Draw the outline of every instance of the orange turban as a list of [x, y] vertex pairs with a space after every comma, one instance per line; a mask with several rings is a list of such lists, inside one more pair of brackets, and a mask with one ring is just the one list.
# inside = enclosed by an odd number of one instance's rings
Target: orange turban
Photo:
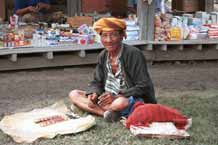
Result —
[[118, 30], [125, 31], [126, 29], [126, 24], [124, 20], [112, 17], [108, 18], [102, 18], [95, 22], [93, 28], [94, 26], [95, 31], [100, 34], [103, 31], [109, 31], [116, 30], [120, 31]]

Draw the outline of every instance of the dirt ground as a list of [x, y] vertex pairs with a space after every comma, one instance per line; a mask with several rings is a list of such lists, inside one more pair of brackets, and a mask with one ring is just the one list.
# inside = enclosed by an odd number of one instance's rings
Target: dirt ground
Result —
[[[67, 97], [70, 90], [75, 89], [86, 89], [88, 83], [92, 78], [92, 73], [94, 69], [94, 66], [87, 66], [83, 67], [77, 67], [50, 69], [30, 70], [26, 71], [12, 72], [0, 72], [0, 119], [6, 114], [10, 114], [16, 112], [29, 110], [40, 107], [44, 107], [53, 103], [59, 100]], [[210, 62], [192, 63], [174, 63], [176, 64], [166, 63], [149, 65], [149, 71], [154, 83], [157, 97], [173, 97], [193, 95], [197, 96], [212, 93], [218, 93], [218, 61], [214, 62]]]

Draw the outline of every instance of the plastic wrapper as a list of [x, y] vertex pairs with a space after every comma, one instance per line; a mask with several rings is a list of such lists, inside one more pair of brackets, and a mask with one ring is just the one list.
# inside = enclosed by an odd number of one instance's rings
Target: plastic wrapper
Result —
[[148, 127], [143, 127], [137, 126], [139, 127], [134, 126], [130, 126], [130, 131], [136, 136], [150, 138], [164, 138], [177, 139], [190, 138], [190, 135], [184, 130], [177, 129], [173, 123], [169, 122], [160, 123], [158, 122], [154, 122]]

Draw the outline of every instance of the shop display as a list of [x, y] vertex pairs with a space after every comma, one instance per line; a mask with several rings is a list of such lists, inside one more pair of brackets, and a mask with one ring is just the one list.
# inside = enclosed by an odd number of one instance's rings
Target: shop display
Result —
[[154, 40], [157, 41], [166, 41], [170, 40], [170, 21], [169, 21], [171, 17], [172, 16], [167, 14], [163, 14], [161, 15], [156, 15], [155, 17], [154, 26], [155, 24], [154, 35]]
[[140, 29], [137, 23], [137, 19], [136, 15], [128, 15], [130, 16], [126, 19], [125, 20], [127, 27], [126, 32], [126, 36], [127, 34], [126, 40], [138, 40], [139, 38], [139, 31]]
[[1, 47], [8, 48], [16, 48], [25, 46], [32, 47], [42, 47], [58, 45], [61, 43], [67, 42], [71, 42], [77, 44], [83, 45], [88, 44], [93, 44], [95, 41], [95, 37], [94, 30], [89, 26], [85, 24], [83, 24], [80, 26], [76, 28], [70, 27], [70, 25], [68, 24], [61, 24], [55, 23], [51, 24], [51, 28], [50, 26], [49, 28], [47, 23], [32, 24], [22, 23], [17, 23], [13, 16], [11, 19], [10, 24], [0, 24], [0, 37]]
[[[100, 43], [100, 36], [94, 31], [92, 27], [93, 19], [92, 17], [83, 16], [79, 16], [71, 17], [67, 18], [67, 23], [63, 24], [55, 23], [49, 24], [41, 22], [37, 24], [33, 23], [24, 23], [18, 22], [18, 16], [14, 15], [10, 17], [10, 24], [0, 24], [0, 48], [8, 48], [31, 47], [42, 47], [55, 46], [70, 42], [71, 43], [80, 45], [84, 45], [96, 43]], [[139, 40], [139, 27], [137, 24], [137, 19], [136, 15], [131, 15], [125, 19], [127, 26], [127, 35], [126, 40]]]
[[183, 40], [204, 39], [211, 39], [218, 38], [218, 29], [217, 25], [218, 19], [218, 13], [216, 12], [206, 13], [208, 12], [205, 12], [199, 11], [194, 14], [190, 14], [186, 13], [181, 16], [177, 16], [170, 14], [157, 14], [155, 17], [154, 41], [175, 41]]
[[[27, 24], [18, 22], [18, 17], [15, 15], [11, 16], [9, 20], [9, 24], [0, 23], [0, 48], [8, 48], [31, 47], [42, 47], [55, 46], [60, 45], [66, 43], [71, 43], [80, 45], [84, 45], [96, 43], [100, 43], [100, 36], [93, 30], [92, 25], [94, 21], [96, 21], [97, 17], [93, 15], [76, 16], [68, 17], [61, 13], [62, 17], [66, 19], [66, 21], [61, 21], [64, 23], [55, 23], [49, 24], [41, 22], [37, 24]], [[165, 9], [160, 12], [157, 12], [155, 16], [154, 23], [154, 41], [178, 41], [182, 40], [205, 39], [213, 39], [218, 38], [218, 30], [217, 26], [218, 20], [218, 12], [212, 12], [208, 13], [203, 11], [198, 11], [194, 13], [184, 13], [181, 15], [174, 15], [171, 13], [165, 13]], [[139, 40], [139, 35], [140, 29], [137, 20], [137, 16], [132, 14], [125, 18], [124, 19], [127, 25], [126, 34], [127, 36], [125, 40]], [[191, 6], [198, 1], [188, 1], [180, 2], [182, 7], [189, 9], [193, 9], [194, 6]], [[162, 8], [165, 8], [163, 1], [160, 2]], [[172, 4], [176, 3], [174, 0]], [[174, 4], [172, 8], [175, 8]], [[199, 6], [197, 4], [194, 5]], [[56, 14], [60, 14], [59, 12]]]

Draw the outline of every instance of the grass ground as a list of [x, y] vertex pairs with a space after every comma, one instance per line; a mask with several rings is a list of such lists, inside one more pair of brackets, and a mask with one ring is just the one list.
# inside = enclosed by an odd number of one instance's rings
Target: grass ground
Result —
[[[218, 145], [218, 138], [217, 140], [218, 132], [218, 106], [217, 108], [218, 100], [218, 94], [214, 93], [209, 95], [189, 96], [167, 97], [159, 97], [158, 99], [159, 103], [164, 104], [170, 106], [179, 110], [184, 114], [188, 116], [193, 118], [193, 126], [187, 131], [191, 134], [191, 139], [178, 140], [162, 139], [153, 139], [139, 138], [135, 137], [131, 134], [129, 130], [125, 129], [121, 123], [112, 123], [114, 124], [107, 123], [101, 118], [97, 118], [97, 125], [88, 131], [73, 135], [58, 136], [53, 139], [40, 139], [34, 142], [33, 145]], [[15, 145], [16, 143], [8, 136], [0, 132], [0, 145]]]

